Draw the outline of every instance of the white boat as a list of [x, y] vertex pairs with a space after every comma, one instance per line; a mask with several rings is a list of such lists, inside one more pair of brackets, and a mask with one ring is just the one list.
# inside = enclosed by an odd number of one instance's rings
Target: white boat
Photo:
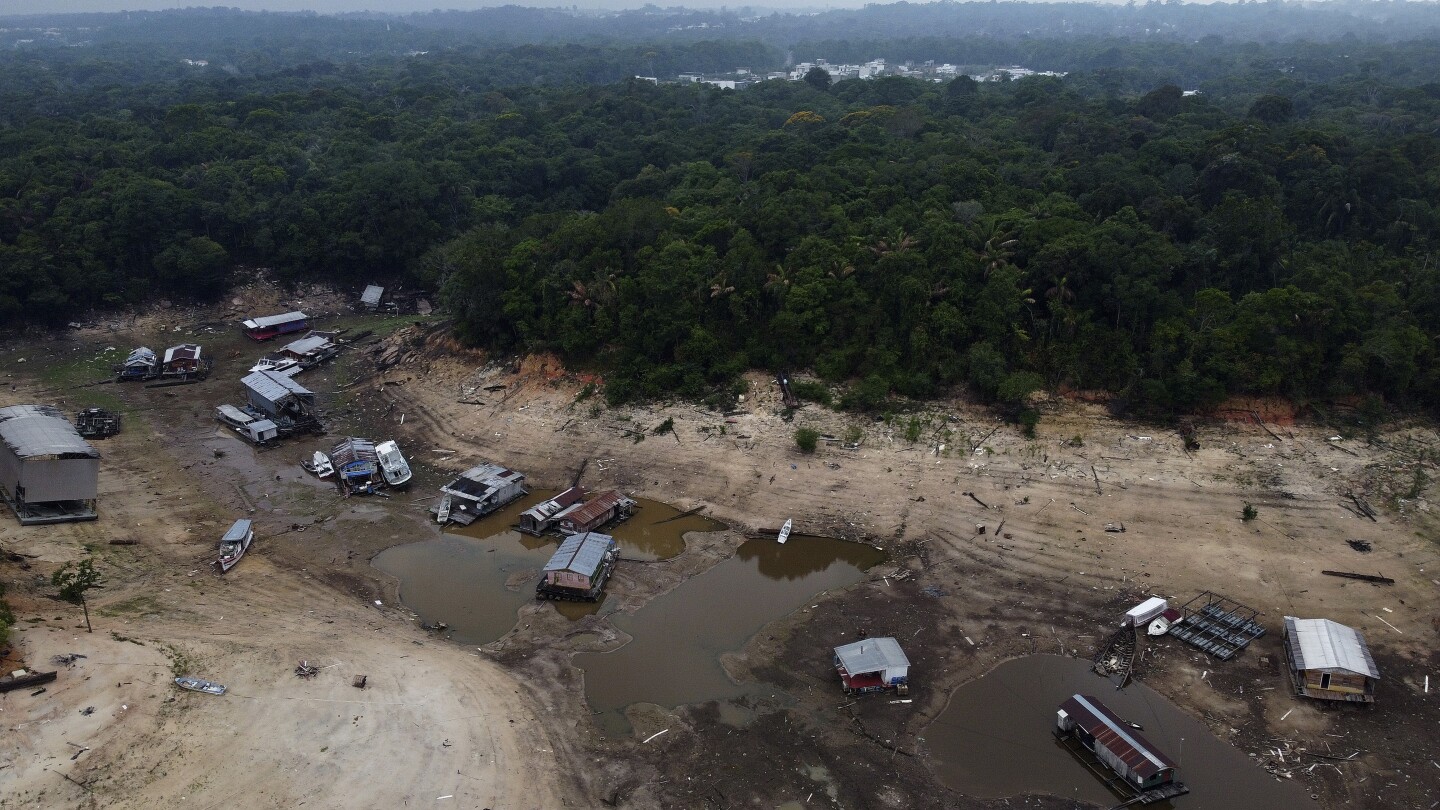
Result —
[[226, 686], [204, 680], [188, 676], [174, 678], [176, 684], [182, 688], [193, 691], [214, 695], [224, 695], [226, 691]]
[[445, 494], [439, 504], [437, 511], [437, 523], [444, 524], [449, 521], [452, 507], [452, 498], [450, 494]]
[[379, 459], [382, 475], [389, 486], [398, 488], [407, 485], [412, 476], [411, 468], [401, 453], [397, 443], [391, 440], [378, 444], [375, 449]]
[[324, 453], [320, 451], [315, 451], [311, 460], [307, 462], [302, 462], [302, 466], [308, 471], [320, 478], [325, 478], [334, 473], [334, 467], [330, 458]]
[[252, 544], [254, 537], [251, 519], [238, 519], [221, 539], [219, 546], [219, 557], [217, 561], [222, 573], [227, 571], [234, 567]]
[[251, 372], [270, 371], [292, 377], [303, 370], [298, 360], [287, 356], [268, 356], [260, 359], [250, 370]]
[[793, 524], [792, 519], [787, 519], [780, 530], [778, 536], [778, 543], [783, 544], [787, 541], [791, 533]]

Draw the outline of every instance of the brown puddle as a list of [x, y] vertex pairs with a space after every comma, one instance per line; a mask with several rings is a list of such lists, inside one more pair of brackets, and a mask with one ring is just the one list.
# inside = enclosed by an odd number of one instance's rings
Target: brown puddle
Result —
[[625, 734], [629, 726], [622, 713], [624, 707], [641, 701], [668, 707], [774, 691], [758, 684], [742, 685], [731, 680], [720, 665], [721, 654], [739, 650], [760, 628], [806, 604], [822, 591], [851, 584], [863, 578], [864, 570], [884, 559], [883, 553], [867, 545], [826, 538], [792, 535], [784, 546], [772, 540], [751, 540], [740, 546], [735, 555], [643, 607], [635, 615], [613, 614], [609, 620], [633, 639], [614, 652], [577, 654], [573, 662], [584, 670], [587, 699], [597, 714], [596, 723], [609, 734]]
[[[464, 528], [449, 530], [434, 538], [387, 549], [372, 560], [373, 566], [399, 579], [401, 601], [428, 623], [445, 622], [449, 637], [466, 644], [484, 644], [500, 638], [514, 626], [519, 608], [534, 601], [534, 585], [540, 570], [558, 547], [559, 537], [533, 537], [512, 529], [523, 511], [554, 495], [555, 491], [536, 491]], [[724, 525], [703, 517], [689, 516], [671, 520], [682, 513], [663, 503], [644, 500], [632, 519], [600, 530], [616, 536], [623, 557], [644, 560], [662, 559], [683, 552], [685, 531], [715, 531]], [[552, 608], [573, 621], [598, 612], [605, 602], [551, 602]]]
[[1033, 655], [1006, 662], [984, 676], [955, 690], [943, 712], [924, 731], [925, 745], [933, 756], [936, 774], [944, 784], [971, 797], [996, 798], [1043, 793], [1110, 807], [1120, 800], [1052, 736], [1059, 704], [1075, 693], [1095, 696], [1123, 719], [1143, 726], [1142, 734], [1179, 764], [1179, 780], [1190, 786], [1191, 794], [1145, 807], [1166, 810], [1272, 810], [1311, 803], [1299, 784], [1280, 781], [1260, 768], [1247, 755], [1213, 735], [1203, 723], [1187, 715], [1149, 687], [1135, 682], [1118, 692], [1107, 680], [1092, 673], [1089, 661], [1048, 655]]

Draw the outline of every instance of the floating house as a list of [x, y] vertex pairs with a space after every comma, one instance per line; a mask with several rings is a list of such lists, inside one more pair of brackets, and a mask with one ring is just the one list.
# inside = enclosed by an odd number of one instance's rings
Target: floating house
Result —
[[634, 500], [628, 498], [615, 490], [607, 490], [595, 494], [591, 499], [556, 516], [555, 524], [563, 534], [573, 534], [593, 531], [613, 521], [630, 517], [636, 504]]
[[242, 327], [246, 335], [258, 341], [268, 340], [283, 334], [289, 334], [310, 328], [308, 317], [304, 312], [295, 311], [277, 315], [267, 316], [241, 321]]
[[534, 535], [541, 535], [553, 528], [557, 516], [580, 503], [585, 493], [584, 487], [576, 485], [522, 513], [519, 520], [518, 529], [523, 532]]
[[206, 376], [210, 366], [202, 356], [202, 348], [199, 344], [185, 343], [166, 349], [161, 367], [161, 376], [173, 378], [186, 379]]
[[437, 512], [446, 520], [468, 525], [480, 517], [496, 510], [526, 494], [524, 475], [496, 464], [482, 463], [466, 471], [441, 489], [444, 496]]
[[305, 337], [290, 343], [280, 349], [279, 354], [285, 358], [292, 359], [298, 363], [300, 370], [307, 369], [333, 358], [340, 352], [339, 347], [331, 341], [332, 334], [312, 332]]
[[1188, 793], [1188, 787], [1176, 781], [1177, 764], [1094, 697], [1076, 694], [1062, 703], [1057, 712], [1055, 733], [1063, 739], [1067, 738], [1078, 742], [1119, 779], [1106, 781], [1136, 797], [1141, 804]]
[[360, 311], [369, 313], [386, 312], [393, 313], [398, 311], [397, 305], [392, 301], [386, 300], [386, 288], [378, 285], [368, 285], [363, 291], [358, 308]]
[[613, 537], [595, 532], [587, 532], [567, 537], [543, 569], [542, 578], [536, 587], [537, 598], [573, 601], [597, 601], [618, 560], [619, 549]]
[[63, 412], [51, 406], [26, 404], [0, 408], [0, 491], [23, 526], [95, 519], [100, 455], [77, 431]]
[[272, 418], [283, 416], [310, 416], [315, 408], [315, 394], [286, 375], [270, 371], [258, 371], [243, 377], [241, 382], [246, 391], [249, 404]]
[[147, 347], [142, 346], [135, 349], [131, 352], [124, 363], [115, 369], [118, 381], [135, 381], [151, 379], [159, 375], [160, 362], [155, 352]]
[[331, 462], [339, 477], [350, 492], [359, 493], [372, 493], [379, 470], [379, 457], [374, 443], [367, 439], [350, 437], [336, 444], [329, 455]]
[[1286, 616], [1284, 620], [1284, 650], [1291, 683], [1298, 695], [1322, 700], [1373, 703], [1379, 676], [1378, 670], [1364, 638], [1353, 628], [1325, 619], [1302, 619]]
[[908, 670], [910, 663], [894, 637], [875, 637], [834, 648], [834, 663], [841, 680], [843, 690], [847, 694], [856, 694], [894, 689], [900, 694], [908, 694]]

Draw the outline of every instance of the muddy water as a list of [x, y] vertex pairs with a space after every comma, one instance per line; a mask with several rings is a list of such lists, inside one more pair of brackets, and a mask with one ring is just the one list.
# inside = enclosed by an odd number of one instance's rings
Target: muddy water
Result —
[[578, 654], [573, 661], [585, 671], [586, 694], [600, 726], [611, 734], [624, 734], [629, 728], [620, 711], [631, 703], [646, 702], [668, 707], [770, 691], [762, 686], [737, 684], [726, 675], [718, 660], [722, 653], [739, 650], [762, 626], [799, 608], [827, 589], [846, 586], [862, 578], [864, 570], [883, 559], [883, 554], [870, 546], [825, 538], [793, 535], [783, 547], [772, 540], [748, 540], [733, 556], [650, 603], [633, 615], [615, 614], [610, 620], [633, 639], [614, 652]]
[[[534, 584], [539, 571], [558, 547], [559, 537], [536, 538], [513, 530], [521, 512], [556, 494], [551, 491], [537, 491], [466, 527], [446, 532], [432, 539], [391, 548], [376, 556], [372, 565], [400, 580], [401, 601], [428, 623], [445, 622], [452, 638], [466, 644], [483, 644], [500, 638], [514, 626], [519, 608], [534, 601]], [[689, 516], [661, 523], [680, 514], [679, 510], [659, 502], [643, 501], [634, 519], [605, 530], [617, 537], [623, 557], [648, 560], [672, 556], [684, 550], [683, 532], [712, 531], [724, 526], [702, 517]], [[598, 612], [604, 605], [604, 601], [594, 603], [550, 602], [552, 609], [573, 620]]]
[[[933, 755], [937, 774], [947, 786], [974, 797], [997, 798], [1023, 794], [1046, 793], [1108, 807], [1118, 803], [1114, 795], [1051, 735], [1058, 705], [1076, 692], [1095, 696], [1125, 720], [1143, 725], [1142, 734], [1179, 764], [1179, 779], [1190, 786], [1192, 793], [1174, 800], [1178, 810], [1270, 810], [1311, 805], [1308, 795], [1295, 782], [1278, 780], [1253, 764], [1253, 759], [1213, 735], [1207, 728], [1143, 684], [1134, 683], [1118, 693], [1106, 680], [1090, 672], [1088, 661], [1057, 656], [1035, 655], [1007, 662], [983, 677], [957, 689], [943, 712], [924, 731], [925, 744]], [[1169, 802], [1146, 807], [1170, 808]]]

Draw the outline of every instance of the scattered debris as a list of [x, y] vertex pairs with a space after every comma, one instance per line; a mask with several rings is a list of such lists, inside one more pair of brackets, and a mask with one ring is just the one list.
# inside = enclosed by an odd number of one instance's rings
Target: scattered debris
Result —
[[88, 658], [83, 654], [69, 653], [71, 654], [59, 654], [51, 657], [52, 663], [70, 668], [73, 667], [74, 663], [80, 659]]
[[307, 660], [302, 660], [296, 667], [294, 671], [296, 676], [305, 679], [311, 678], [318, 674], [320, 668], [309, 664]]
[[1107, 523], [1104, 527], [1104, 532], [1115, 533], [1123, 533], [1127, 531], [1123, 523]]
[[354, 688], [363, 689], [367, 687], [368, 675], [362, 674], [353, 676], [352, 685]]
[[1358, 539], [1349, 539], [1345, 542], [1353, 549], [1362, 553], [1369, 553], [1372, 549], [1372, 543]]

